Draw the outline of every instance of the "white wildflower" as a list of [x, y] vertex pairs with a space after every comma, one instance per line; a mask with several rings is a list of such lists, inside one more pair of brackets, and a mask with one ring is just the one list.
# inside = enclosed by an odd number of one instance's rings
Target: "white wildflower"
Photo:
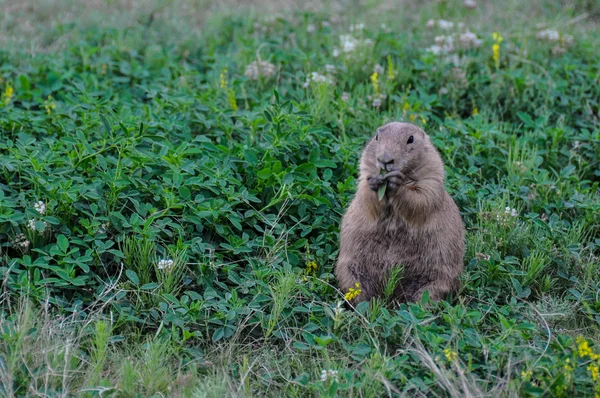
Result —
[[276, 66], [266, 61], [260, 61], [255, 61], [251, 63], [247, 66], [245, 70], [244, 75], [252, 80], [258, 80], [260, 76], [268, 78], [274, 75], [276, 70]]
[[465, 0], [464, 3], [464, 7], [468, 9], [473, 9], [477, 7], [477, 2], [474, 0]]
[[441, 47], [437, 45], [434, 45], [430, 47], [425, 50], [432, 53], [435, 55], [437, 55], [441, 53], [442, 52], [442, 48]]
[[454, 44], [452, 36], [447, 36], [441, 35], [435, 37], [435, 43], [437, 43], [426, 50], [434, 54], [449, 53], [454, 51]]
[[307, 33], [312, 33], [316, 31], [316, 28], [314, 24], [309, 24], [307, 27]]
[[43, 201], [39, 201], [34, 204], [34, 208], [39, 214], [44, 215], [46, 210], [46, 206], [44, 202]]
[[382, 75], [384, 73], [384, 69], [382, 65], [378, 64], [376, 64], [373, 69], [373, 72], [378, 73], [376, 74]]
[[560, 34], [555, 30], [550, 29], [546, 29], [537, 33], [537, 38], [544, 41], [557, 42], [560, 38]]
[[330, 26], [330, 22], [328, 21], [322, 21], [321, 24], [322, 27], [328, 27]]
[[333, 57], [338, 57], [340, 54], [340, 50], [338, 48], [334, 48], [332, 54]]
[[442, 87], [439, 91], [440, 95], [444, 95], [448, 94], [449, 91], [448, 90], [446, 87]]
[[449, 30], [454, 28], [454, 23], [452, 22], [440, 19], [440, 20], [437, 21], [437, 25], [440, 29], [445, 30]]
[[552, 55], [557, 56], [561, 55], [565, 53], [566, 53], [567, 49], [561, 46], [557, 45], [551, 49], [551, 51]]
[[581, 145], [579, 141], [574, 141], [572, 146], [573, 150], [577, 150], [580, 146]]
[[516, 209], [508, 206], [504, 208], [506, 209], [505, 210], [504, 214], [507, 215], [511, 215], [509, 216], [514, 217], [518, 216], [518, 213]]
[[350, 26], [349, 30], [352, 32], [357, 31], [362, 31], [364, 28], [364, 24], [362, 23], [358, 24], [355, 24]]
[[174, 264], [174, 263], [172, 259], [161, 259], [157, 264], [157, 268], [160, 269], [166, 269], [171, 268]]
[[382, 102], [380, 98], [375, 98], [374, 100], [373, 98], [372, 105], [373, 107], [378, 108], [382, 105]]
[[336, 381], [338, 381], [338, 371], [329, 369], [327, 370], [323, 369], [321, 373], [321, 381], [324, 382], [328, 380], [328, 379], [332, 379]]
[[482, 43], [482, 39], [478, 39], [477, 35], [467, 30], [465, 33], [461, 34], [459, 39], [461, 44], [464, 48], [475, 48], [480, 47]]
[[106, 223], [102, 223], [98, 229], [98, 233], [101, 234], [102, 234], [106, 233], [107, 229], [107, 225]]
[[355, 50], [358, 44], [358, 41], [353, 36], [349, 35], [341, 35], [340, 38], [342, 50], [343, 52], [347, 53], [351, 52]]
[[341, 100], [344, 102], [348, 102], [350, 99], [350, 94], [347, 92], [343, 92], [341, 96]]
[[[34, 219], [30, 219], [27, 224], [28, 228], [34, 231], [36, 231], [36, 220]], [[43, 232], [47, 225], [46, 222], [42, 221], [43, 227], [40, 231], [39, 229], [38, 232]]]
[[322, 75], [317, 72], [311, 72], [309, 76], [307, 76], [307, 78], [303, 85], [304, 89], [309, 87], [311, 83], [328, 84], [333, 84], [333, 80], [331, 76], [329, 75]]
[[26, 237], [23, 233], [20, 233], [15, 236], [14, 242], [13, 240], [13, 245], [20, 248], [24, 250], [28, 249], [31, 243]]
[[429, 19], [426, 24], [426, 28], [431, 29], [435, 26], [435, 21], [433, 19]]
[[325, 66], [325, 71], [330, 74], [331, 74], [335, 73], [336, 69], [335, 65], [327, 64]]

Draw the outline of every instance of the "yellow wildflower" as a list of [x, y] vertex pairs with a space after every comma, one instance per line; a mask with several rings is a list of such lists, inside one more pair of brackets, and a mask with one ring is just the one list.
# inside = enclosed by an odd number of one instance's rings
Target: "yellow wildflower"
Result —
[[403, 111], [406, 111], [410, 109], [411, 108], [409, 103], [407, 102], [406, 101], [403, 105]]
[[235, 111], [239, 110], [238, 109], [237, 103], [235, 98], [235, 94], [233, 90], [234, 89], [230, 89], [227, 94], [228, 100], [231, 108]]
[[594, 354], [590, 347], [588, 342], [585, 338], [581, 337], [577, 337], [576, 341], [578, 345], [578, 353], [581, 358], [585, 358], [585, 357], [594, 355]]
[[588, 371], [590, 371], [593, 381], [595, 382], [599, 379], [598, 378], [600, 371], [598, 364], [592, 363], [587, 368]]
[[314, 273], [317, 271], [318, 267], [317, 263], [314, 261], [310, 261], [306, 263], [306, 270], [308, 274]]
[[51, 114], [52, 110], [56, 108], [56, 105], [51, 95], [49, 95], [46, 101], [44, 106], [46, 110], [49, 115]]
[[573, 371], [574, 368], [569, 358], [568, 357], [565, 361], [565, 363], [564, 368], [566, 372], [570, 372]]
[[105, 64], [102, 65], [101, 73], [102, 75], [106, 75], [107, 71], [107, 65]]
[[448, 361], [452, 361], [456, 360], [458, 356], [457, 353], [458, 352], [453, 351], [448, 348], [444, 349], [444, 354], [445, 356]]
[[389, 80], [393, 80], [395, 76], [394, 73], [394, 68], [393, 61], [390, 55], [389, 54], [387, 58], [388, 64], [388, 78]]
[[8, 85], [7, 86], [4, 93], [4, 100], [6, 106], [10, 101], [14, 95], [14, 90], [12, 86]]
[[220, 75], [220, 86], [221, 88], [225, 88], [227, 87], [227, 83], [226, 79], [227, 69], [223, 69]]
[[412, 114], [409, 116], [409, 117], [412, 122], [414, 122], [416, 119], [416, 115]]
[[503, 40], [503, 37], [498, 32], [494, 32], [492, 36], [495, 42], [493, 45], [493, 59], [496, 65], [496, 68], [499, 68], [500, 52], [500, 44]]
[[521, 375], [524, 380], [528, 380], [532, 375], [532, 371], [530, 370], [528, 371], [523, 371], [522, 370]]
[[379, 94], [379, 85], [378, 74], [377, 72], [373, 72], [373, 73], [370, 77], [375, 93]]
[[421, 118], [420, 118], [423, 125], [426, 125], [427, 123], [427, 121], [422, 115]]
[[360, 295], [361, 291], [359, 282], [358, 282], [356, 283], [355, 284], [355, 288], [350, 287], [348, 291], [345, 295], [344, 298], [348, 301], [352, 300], [358, 296]]
[[474, 107], [472, 111], [472, 116], [475, 116], [479, 114], [478, 108], [476, 107]]

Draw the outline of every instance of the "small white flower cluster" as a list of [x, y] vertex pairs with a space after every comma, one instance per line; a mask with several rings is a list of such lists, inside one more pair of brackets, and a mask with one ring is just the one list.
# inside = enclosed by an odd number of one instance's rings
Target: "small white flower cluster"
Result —
[[459, 38], [460, 43], [463, 48], [477, 48], [481, 46], [483, 42], [482, 40], [477, 37], [477, 35], [471, 32], [467, 29], [467, 31], [461, 34]]
[[348, 53], [354, 51], [358, 44], [358, 40], [351, 35], [341, 35], [340, 38], [341, 45], [341, 49], [344, 53]]
[[311, 73], [307, 78], [307, 79], [303, 85], [304, 89], [305, 88], [309, 87], [311, 83], [318, 83], [333, 84], [333, 80], [331, 76], [329, 75], [322, 75], [317, 72], [311, 72]]
[[272, 64], [266, 61], [258, 60], [260, 61], [255, 61], [249, 64], [245, 69], [244, 75], [252, 80], [257, 80], [261, 77], [265, 77], [268, 78], [272, 77], [275, 73], [276, 69], [275, 65]]
[[538, 32], [536, 36], [537, 36], [537, 38], [543, 41], [547, 41], [554, 42], [558, 41], [560, 38], [560, 34], [555, 30], [550, 29], [546, 29]]
[[465, 8], [469, 9], [473, 9], [477, 7], [477, 2], [474, 0], [465, 0], [463, 4]]
[[106, 223], [102, 223], [98, 229], [98, 233], [101, 234], [105, 234], [107, 230], [107, 225]]
[[161, 259], [157, 264], [157, 268], [160, 269], [166, 269], [171, 268], [174, 264], [174, 263], [172, 259]]
[[518, 215], [518, 213], [516, 209], [509, 206], [508, 205], [505, 209], [505, 210], [503, 215], [499, 214], [496, 215], [496, 219], [499, 220], [507, 219], [509, 217], [517, 217]]
[[314, 24], [310, 24], [308, 25], [307, 26], [307, 33], [314, 33], [316, 30], [316, 26]]
[[336, 68], [335, 66], [330, 64], [326, 64], [325, 67], [325, 71], [329, 74], [334, 74], [336, 72]]
[[13, 243], [14, 246], [19, 248], [23, 250], [27, 250], [31, 243], [26, 237], [23, 233], [20, 233], [16, 235], [14, 240]]
[[458, 48], [467, 49], [479, 48], [484, 42], [474, 33], [465, 27], [464, 23], [460, 22], [456, 24], [452, 22], [440, 19], [441, 20], [436, 20], [430, 19], [426, 25], [427, 28], [432, 29], [436, 28], [445, 31], [454, 31], [453, 33], [436, 36], [434, 45], [425, 50], [436, 55], [443, 54], [449, 54], [453, 52]]
[[368, 95], [368, 100], [373, 102], [371, 103], [373, 107], [378, 108], [382, 105], [382, 103], [387, 97], [387, 95], [382, 93], [379, 93], [374, 96]]
[[[434, 29], [432, 28], [436, 27], [442, 30], [450, 30], [454, 29], [455, 25], [454, 23], [449, 21], [443, 20], [444, 19], [437, 20], [429, 19], [425, 26], [429, 29]], [[460, 22], [456, 25], [459, 29], [464, 27], [464, 23]]]
[[446, 54], [450, 53], [454, 51], [454, 40], [452, 36], [447, 36], [441, 35], [435, 37], [435, 42], [436, 44], [428, 48], [427, 47], [427, 51], [432, 53], [436, 55], [441, 54]]
[[576, 151], [581, 145], [579, 141], [574, 141], [572, 145], [573, 150], [575, 150]]
[[373, 69], [373, 72], [378, 73], [376, 74], [381, 75], [383, 74], [385, 70], [383, 66], [378, 63], [378, 64], [375, 65]]
[[350, 93], [346, 92], [343, 92], [341, 96], [341, 99], [342, 101], [347, 103], [350, 99]]
[[39, 201], [34, 204], [34, 208], [39, 214], [44, 215], [46, 211], [46, 205], [43, 201]]
[[538, 31], [536, 36], [539, 40], [551, 43], [557, 43], [552, 49], [552, 55], [560, 55], [566, 53], [567, 49], [573, 42], [573, 36], [566, 34], [561, 35], [558, 31], [551, 29], [545, 29]]
[[372, 40], [368, 39], [359, 39], [349, 34], [347, 35], [340, 35], [340, 47], [333, 48], [333, 57], [337, 57], [342, 54], [348, 55], [354, 52], [358, 48], [362, 46], [369, 46], [373, 44]]
[[321, 373], [321, 381], [324, 382], [330, 379], [337, 381], [339, 380], [338, 377], [338, 371], [329, 369], [327, 370], [323, 369]]
[[351, 32], [358, 31], [362, 31], [364, 28], [364, 23], [359, 23], [361, 24], [355, 24], [350, 26], [349, 31]]
[[[34, 219], [30, 219], [27, 224], [28, 228], [34, 231], [36, 231], [36, 220]], [[37, 232], [43, 232], [45, 229], [47, 225], [48, 224], [44, 221], [42, 221], [44, 227], [40, 230]]]
[[[440, 54], [448, 54], [454, 52], [456, 48], [454, 36], [450, 35], [440, 35], [435, 37], [435, 44], [427, 49], [427, 51], [437, 55]], [[461, 48], [465, 49], [480, 48], [483, 42], [476, 34], [468, 30], [458, 36], [458, 42]]]

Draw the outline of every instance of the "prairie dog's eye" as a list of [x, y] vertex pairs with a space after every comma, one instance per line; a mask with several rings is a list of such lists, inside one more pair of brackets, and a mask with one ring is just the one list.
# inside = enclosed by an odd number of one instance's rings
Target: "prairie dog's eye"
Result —
[[412, 144], [414, 141], [414, 137], [411, 135], [408, 140], [407, 143], [408, 144]]
[[376, 132], [375, 140], [378, 140], [378, 132]]

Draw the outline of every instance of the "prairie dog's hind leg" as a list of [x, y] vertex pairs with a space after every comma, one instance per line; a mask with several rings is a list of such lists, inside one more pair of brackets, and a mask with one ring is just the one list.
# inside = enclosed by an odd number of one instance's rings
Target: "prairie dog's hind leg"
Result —
[[413, 293], [409, 300], [415, 302], [419, 302], [424, 291], [426, 290], [429, 292], [429, 296], [432, 301], [438, 301], [446, 299], [449, 293], [453, 292], [458, 286], [458, 281], [454, 280], [443, 280], [439, 279], [428, 283], [423, 286]]

